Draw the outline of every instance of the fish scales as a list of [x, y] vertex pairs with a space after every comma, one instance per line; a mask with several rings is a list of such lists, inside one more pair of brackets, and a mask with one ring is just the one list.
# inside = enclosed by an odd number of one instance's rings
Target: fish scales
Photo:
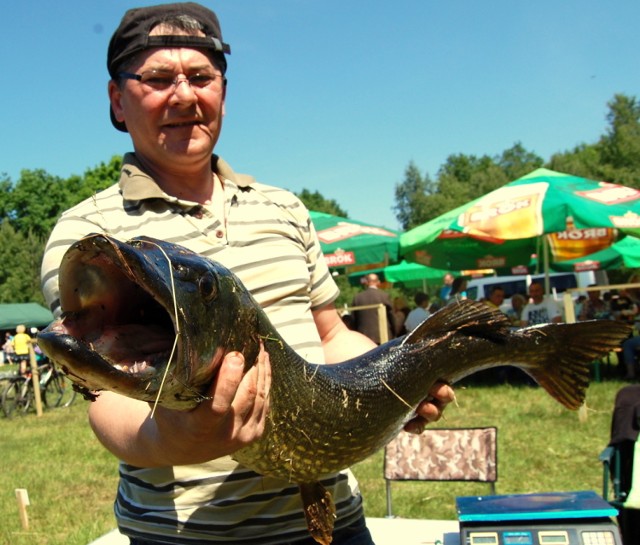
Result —
[[59, 276], [63, 316], [38, 335], [41, 348], [90, 399], [103, 389], [177, 409], [190, 409], [202, 401], [226, 353], [241, 351], [249, 367], [255, 362], [262, 342], [269, 354], [272, 370], [269, 411], [263, 437], [233, 455], [246, 468], [299, 484], [309, 531], [318, 543], [330, 544], [334, 510], [331, 498], [318, 480], [370, 456], [395, 436], [436, 381], [453, 383], [470, 374], [496, 366], [515, 365], [531, 375], [547, 392], [569, 409], [576, 409], [584, 402], [592, 360], [616, 348], [629, 333], [627, 326], [613, 321], [594, 321], [571, 324], [548, 324], [521, 329], [512, 329], [505, 315], [483, 304], [465, 300], [442, 308], [405, 337], [391, 341], [359, 357], [339, 364], [319, 365], [305, 360], [286, 344], [243, 284], [226, 268], [177, 245], [145, 237], [123, 242], [104, 235], [91, 235], [73, 244], [63, 258]]

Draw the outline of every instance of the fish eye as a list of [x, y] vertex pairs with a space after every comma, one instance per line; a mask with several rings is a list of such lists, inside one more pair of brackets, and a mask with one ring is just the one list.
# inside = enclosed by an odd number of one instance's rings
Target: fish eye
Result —
[[214, 275], [207, 273], [200, 277], [198, 284], [199, 290], [202, 296], [206, 300], [211, 300], [215, 298], [218, 294], [218, 286], [217, 281]]

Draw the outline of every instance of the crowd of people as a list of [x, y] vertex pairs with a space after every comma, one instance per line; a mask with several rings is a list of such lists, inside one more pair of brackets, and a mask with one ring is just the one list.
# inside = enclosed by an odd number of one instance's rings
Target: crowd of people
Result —
[[[381, 286], [380, 278], [375, 274], [366, 275], [364, 281], [366, 288], [354, 298], [353, 305], [372, 304], [384, 304], [389, 325], [388, 338], [401, 336], [413, 330], [433, 312], [442, 306], [467, 298], [467, 280], [461, 276], [457, 277], [447, 272], [443, 277], [442, 286], [433, 292], [437, 295], [432, 299], [429, 294], [419, 291], [414, 294], [412, 306], [408, 305], [404, 296], [396, 296], [392, 301], [390, 296]], [[640, 322], [640, 294], [637, 289], [606, 290], [593, 284], [584, 295], [580, 295], [574, 302], [576, 320], [608, 319], [623, 321], [633, 327], [634, 334], [623, 343], [619, 356], [621, 373], [628, 381], [640, 377], [640, 337], [637, 333]], [[505, 289], [500, 285], [494, 285], [483, 300], [488, 305], [505, 313], [514, 327], [524, 327], [544, 323], [559, 323], [564, 321], [563, 309], [553, 297], [545, 295], [545, 288], [541, 282], [533, 281], [529, 286], [527, 294], [514, 293], [507, 302]], [[377, 311], [373, 310], [357, 310], [353, 312], [351, 326], [380, 344]]]
[[27, 327], [23, 324], [19, 324], [16, 328], [14, 333], [6, 330], [3, 344], [0, 348], [0, 365], [9, 365], [13, 364], [17, 365], [19, 374], [25, 375], [30, 367], [30, 346], [33, 347], [36, 362], [41, 363], [45, 356], [39, 347], [36, 339], [38, 331], [37, 327], [31, 327], [27, 332]]

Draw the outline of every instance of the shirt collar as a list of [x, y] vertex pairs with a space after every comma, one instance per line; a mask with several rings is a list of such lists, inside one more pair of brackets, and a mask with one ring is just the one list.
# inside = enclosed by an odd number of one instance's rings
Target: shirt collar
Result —
[[[134, 153], [124, 154], [119, 183], [123, 196], [127, 200], [137, 201], [158, 198], [166, 201], [193, 206], [194, 202], [184, 201], [166, 193], [159, 186], [142, 168]], [[212, 171], [218, 175], [223, 185], [228, 181], [235, 185], [242, 190], [250, 188], [251, 184], [255, 181], [253, 177], [243, 174], [235, 173], [225, 161], [216, 155], [212, 155]]]

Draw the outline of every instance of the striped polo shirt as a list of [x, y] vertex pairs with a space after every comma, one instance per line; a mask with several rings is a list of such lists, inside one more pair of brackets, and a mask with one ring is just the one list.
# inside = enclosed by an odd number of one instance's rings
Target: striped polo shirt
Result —
[[[339, 292], [325, 262], [307, 210], [298, 198], [288, 191], [255, 182], [251, 177], [234, 173], [222, 159], [212, 156], [212, 170], [217, 174], [216, 189], [224, 191], [224, 218], [216, 217], [213, 208], [167, 195], [142, 169], [133, 154], [125, 154], [119, 182], [67, 211], [60, 217], [47, 244], [42, 266], [43, 292], [52, 311], [59, 316], [58, 268], [64, 253], [73, 242], [91, 233], [103, 233], [122, 240], [144, 235], [179, 244], [221, 263], [233, 271], [251, 292], [285, 340], [305, 359], [318, 363], [324, 362], [322, 347], [311, 311], [334, 301]], [[121, 463], [115, 510], [121, 533], [139, 538], [175, 544], [224, 543], [272, 545], [308, 536], [297, 485], [280, 480], [261, 476], [224, 457], [204, 464], [161, 468], [138, 468]], [[362, 503], [355, 480], [348, 470], [321, 481], [333, 496], [338, 511], [337, 530], [346, 526], [362, 516]]]

